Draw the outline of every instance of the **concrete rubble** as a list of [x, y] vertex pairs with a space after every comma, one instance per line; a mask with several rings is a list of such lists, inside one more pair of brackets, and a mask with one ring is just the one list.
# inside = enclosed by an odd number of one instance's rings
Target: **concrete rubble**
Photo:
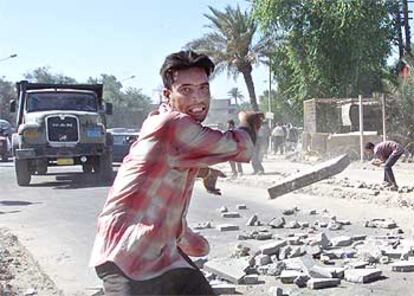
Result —
[[[247, 232], [243, 231], [236, 236], [240, 241], [236, 246], [231, 257], [214, 259], [203, 263], [203, 271], [213, 275], [214, 280], [223, 280], [235, 285], [259, 285], [266, 282], [264, 276], [276, 277], [283, 285], [293, 285], [297, 288], [318, 289], [334, 288], [341, 285], [341, 280], [356, 284], [362, 284], [376, 281], [384, 278], [382, 269], [387, 269], [393, 272], [414, 272], [414, 240], [403, 238], [400, 232], [378, 233], [378, 230], [385, 231], [395, 229], [397, 225], [394, 221], [387, 219], [376, 219], [366, 222], [365, 226], [377, 228], [374, 234], [368, 235], [364, 233], [344, 235], [340, 232], [345, 232], [352, 223], [348, 220], [339, 218], [326, 211], [308, 211], [303, 215], [314, 216], [311, 222], [298, 222], [295, 215], [301, 210], [296, 207], [282, 211], [285, 217], [281, 216], [273, 218], [265, 225]], [[221, 224], [216, 227], [221, 231], [239, 230], [237, 224]], [[259, 216], [255, 214], [249, 218], [247, 226], [258, 226]], [[281, 288], [274, 287], [274, 296], [283, 293]], [[339, 228], [333, 228], [329, 226], [338, 224]], [[303, 227], [307, 223], [312, 226]], [[228, 211], [223, 214], [233, 214]], [[323, 228], [324, 223], [329, 227]], [[297, 232], [298, 227], [303, 230]]]

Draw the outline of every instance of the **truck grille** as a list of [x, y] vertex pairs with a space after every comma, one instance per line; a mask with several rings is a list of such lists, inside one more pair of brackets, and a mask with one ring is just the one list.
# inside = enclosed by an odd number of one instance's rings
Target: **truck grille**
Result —
[[61, 116], [51, 116], [47, 118], [47, 122], [48, 140], [51, 142], [65, 143], [72, 142], [79, 142], [78, 121], [77, 117], [68, 115]]

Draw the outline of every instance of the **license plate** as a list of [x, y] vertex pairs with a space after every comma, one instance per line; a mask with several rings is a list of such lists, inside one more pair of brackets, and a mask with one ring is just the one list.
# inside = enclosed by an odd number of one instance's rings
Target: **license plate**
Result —
[[99, 129], [88, 129], [87, 132], [87, 136], [93, 138], [100, 137], [101, 133], [101, 130]]
[[69, 165], [73, 165], [74, 163], [74, 162], [73, 158], [61, 158], [57, 159], [57, 165], [62, 165], [60, 166]]

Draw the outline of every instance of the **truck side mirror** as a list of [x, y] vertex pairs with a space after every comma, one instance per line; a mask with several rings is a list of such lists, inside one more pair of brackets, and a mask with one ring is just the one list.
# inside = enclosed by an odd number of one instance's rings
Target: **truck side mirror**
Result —
[[107, 115], [112, 115], [113, 111], [113, 107], [112, 103], [105, 103], [105, 111]]
[[11, 100], [10, 103], [10, 111], [11, 113], [15, 113], [16, 111], [16, 102], [15, 100]]

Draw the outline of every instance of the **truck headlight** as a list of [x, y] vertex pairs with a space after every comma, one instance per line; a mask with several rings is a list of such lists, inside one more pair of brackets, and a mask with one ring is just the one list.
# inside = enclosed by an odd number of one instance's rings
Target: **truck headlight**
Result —
[[38, 130], [34, 129], [28, 129], [23, 132], [23, 137], [29, 139], [36, 139], [40, 137], [41, 135], [41, 134]]

